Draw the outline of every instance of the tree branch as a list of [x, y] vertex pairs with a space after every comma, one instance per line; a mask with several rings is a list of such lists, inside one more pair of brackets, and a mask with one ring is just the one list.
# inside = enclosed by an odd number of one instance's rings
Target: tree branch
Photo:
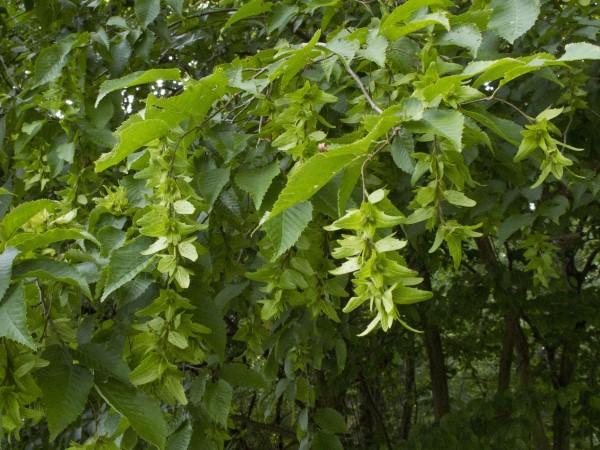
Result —
[[349, 75], [353, 78], [362, 92], [367, 101], [371, 107], [377, 114], [381, 114], [383, 111], [375, 102], [372, 98], [358, 75], [354, 72], [346, 61], [342, 57], [341, 59], [344, 66]]

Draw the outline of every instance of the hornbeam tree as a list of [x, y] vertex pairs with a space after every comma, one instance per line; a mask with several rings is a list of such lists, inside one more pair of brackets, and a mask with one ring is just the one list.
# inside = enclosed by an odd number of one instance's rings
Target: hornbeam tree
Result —
[[321, 450], [354, 449], [591, 449], [600, 447], [600, 284], [598, 280], [600, 243], [600, 77], [600, 5], [591, 0], [132, 0], [4, 0], [0, 11], [0, 448], [104, 450], [157, 448], [161, 450], [276, 449]]

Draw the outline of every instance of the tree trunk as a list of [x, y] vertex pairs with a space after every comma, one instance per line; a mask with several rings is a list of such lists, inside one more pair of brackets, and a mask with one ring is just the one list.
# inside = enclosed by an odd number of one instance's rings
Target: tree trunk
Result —
[[437, 422], [446, 414], [450, 411], [450, 405], [445, 360], [439, 328], [424, 321], [424, 338], [428, 356], [429, 362], [435, 420]]
[[[518, 358], [518, 365], [517, 369], [519, 376], [521, 385], [526, 395], [529, 395], [530, 371], [530, 356], [529, 343], [518, 318], [514, 317], [512, 324], [514, 328], [514, 337], [515, 347]], [[537, 450], [550, 450], [550, 443], [546, 434], [543, 421], [539, 409], [534, 408], [533, 416], [532, 434]]]
[[500, 358], [498, 377], [498, 393], [505, 391], [509, 388], [510, 384], [511, 375], [512, 357], [514, 345], [514, 331], [515, 329], [513, 325], [514, 320], [514, 316], [510, 315], [506, 315], [504, 319], [504, 333]]
[[415, 359], [414, 348], [412, 344], [412, 338], [411, 340], [411, 344], [405, 356], [405, 368], [404, 391], [405, 399], [403, 404], [401, 424], [401, 438], [407, 440], [410, 432], [411, 422], [415, 400], [414, 396], [415, 380]]
[[[570, 409], [568, 405], [564, 407], [558, 404], [555, 409], [553, 416], [553, 450], [570, 450], [570, 434], [571, 428], [570, 413]], [[563, 351], [561, 356], [558, 380], [559, 384], [559, 388], [566, 388], [572, 381], [574, 376], [577, 353], [577, 345], [574, 339], [570, 339], [563, 347]]]

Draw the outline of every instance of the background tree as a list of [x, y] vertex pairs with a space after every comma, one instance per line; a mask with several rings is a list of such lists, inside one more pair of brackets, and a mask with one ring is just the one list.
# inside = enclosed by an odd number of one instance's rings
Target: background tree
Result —
[[63, 0], [8, 2], [0, 7], [0, 434], [1, 448], [112, 449], [336, 449], [340, 448], [439, 449], [592, 449], [600, 445], [598, 258], [599, 249], [598, 96], [600, 5], [589, 1], [499, 0], [311, 1]]

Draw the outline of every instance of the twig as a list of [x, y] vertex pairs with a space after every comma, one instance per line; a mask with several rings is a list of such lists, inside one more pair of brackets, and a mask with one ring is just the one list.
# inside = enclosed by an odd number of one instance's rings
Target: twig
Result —
[[344, 66], [349, 75], [353, 78], [362, 92], [371, 107], [377, 114], [381, 114], [383, 111], [375, 102], [370, 95], [360, 78], [351, 68], [342, 56], [341, 60]]

